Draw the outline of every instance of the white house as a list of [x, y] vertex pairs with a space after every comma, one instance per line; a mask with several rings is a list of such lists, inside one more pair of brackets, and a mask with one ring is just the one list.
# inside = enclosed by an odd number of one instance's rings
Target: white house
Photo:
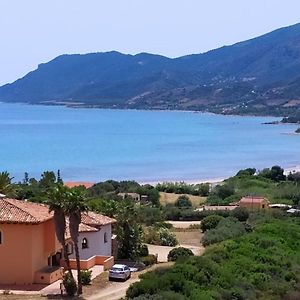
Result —
[[[109, 266], [113, 263], [112, 250], [112, 224], [116, 223], [116, 220], [103, 215], [92, 212], [82, 213], [82, 221], [79, 228], [79, 235], [78, 242], [79, 252], [81, 263], [82, 269], [88, 269], [92, 266], [98, 264], [104, 265], [105, 269], [105, 260], [110, 260]], [[71, 262], [71, 266], [73, 261], [75, 262], [75, 253], [68, 231], [67, 236], [68, 240], [67, 249]]]

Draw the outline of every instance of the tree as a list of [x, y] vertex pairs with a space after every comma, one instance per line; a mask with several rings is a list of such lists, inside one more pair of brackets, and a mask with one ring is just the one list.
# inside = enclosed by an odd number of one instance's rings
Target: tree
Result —
[[12, 181], [13, 177], [10, 177], [10, 174], [6, 171], [0, 173], [0, 193], [10, 197], [14, 197], [16, 192], [15, 188], [11, 181]]
[[68, 195], [65, 207], [65, 211], [69, 218], [69, 226], [71, 238], [74, 244], [75, 254], [76, 258], [78, 286], [77, 294], [80, 295], [82, 294], [82, 282], [81, 277], [80, 260], [78, 244], [79, 228], [81, 221], [81, 216], [82, 212], [86, 211], [87, 209], [85, 202], [86, 198], [83, 192], [84, 191], [74, 188], [68, 190]]
[[66, 207], [66, 203], [68, 196], [68, 188], [60, 184], [57, 184], [51, 188], [47, 193], [48, 198], [47, 203], [49, 206], [49, 212], [54, 212], [54, 218], [55, 230], [57, 238], [61, 245], [62, 245], [64, 258], [68, 272], [73, 279], [73, 276], [70, 265], [68, 254], [65, 248], [66, 244], [65, 238], [66, 228], [66, 217], [65, 213]]
[[117, 232], [119, 244], [118, 255], [119, 258], [129, 258], [134, 259], [139, 256], [139, 252], [141, 247], [142, 241], [142, 237], [143, 231], [141, 226], [138, 222], [137, 213], [133, 202], [128, 199], [119, 202], [116, 216], [117, 222]]
[[272, 180], [277, 182], [286, 180], [286, 176], [284, 174], [284, 169], [279, 166], [273, 166], [271, 169], [267, 168], [263, 169], [260, 173], [261, 176]]
[[175, 206], [179, 208], [188, 208], [192, 207], [192, 203], [189, 198], [189, 197], [185, 195], [180, 195], [182, 196], [179, 196], [175, 203]]
[[54, 172], [52, 171], [45, 171], [41, 176], [41, 178], [39, 182], [40, 187], [46, 189], [51, 187], [55, 185], [56, 181], [56, 177]]
[[216, 228], [219, 223], [222, 219], [225, 219], [221, 216], [217, 215], [211, 215], [206, 217], [201, 221], [201, 225], [200, 225], [202, 232], [204, 232], [208, 230]]
[[237, 219], [241, 222], [246, 222], [249, 217], [249, 213], [247, 209], [243, 207], [239, 207], [235, 208], [232, 212], [232, 217], [236, 218]]

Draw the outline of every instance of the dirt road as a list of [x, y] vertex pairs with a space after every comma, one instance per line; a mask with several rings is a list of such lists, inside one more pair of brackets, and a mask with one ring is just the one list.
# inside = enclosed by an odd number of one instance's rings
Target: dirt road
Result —
[[130, 279], [129, 279], [125, 282], [109, 282], [109, 283], [105, 288], [98, 292], [93, 295], [85, 298], [88, 300], [118, 300], [126, 295], [126, 292], [130, 285], [140, 280], [138, 276], [144, 273], [155, 269], [159, 267], [167, 267], [172, 265], [172, 262], [164, 263], [163, 263], [155, 265], [140, 272], [132, 273], [132, 275]]

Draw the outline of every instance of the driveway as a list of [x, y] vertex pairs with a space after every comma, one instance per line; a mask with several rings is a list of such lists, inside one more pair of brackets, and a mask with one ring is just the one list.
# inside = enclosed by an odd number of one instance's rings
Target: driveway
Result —
[[139, 276], [140, 275], [146, 272], [152, 271], [153, 270], [159, 267], [168, 266], [170, 266], [174, 263], [166, 263], [162, 264], [158, 264], [139, 272], [132, 273], [132, 274], [131, 278], [124, 282], [109, 282], [107, 286], [103, 289], [97, 293], [91, 296], [85, 298], [88, 300], [118, 300], [121, 298], [126, 296], [126, 292], [130, 285], [136, 282], [140, 281]]

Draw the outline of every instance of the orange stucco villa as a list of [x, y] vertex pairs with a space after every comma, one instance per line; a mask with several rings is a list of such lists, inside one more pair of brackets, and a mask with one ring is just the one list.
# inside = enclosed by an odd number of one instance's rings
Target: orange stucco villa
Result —
[[[75, 268], [75, 260], [73, 248], [68, 231], [66, 234], [67, 244], [64, 250], [56, 238], [53, 216], [53, 213], [49, 213], [48, 206], [31, 202], [5, 198], [0, 199], [0, 284], [27, 284], [38, 283], [49, 284], [61, 278], [62, 274], [63, 258], [62, 251], [68, 251], [71, 259], [71, 266]], [[82, 222], [79, 228], [79, 245], [82, 269], [88, 269], [98, 264], [108, 268], [113, 264], [112, 247], [112, 233], [111, 227], [115, 220], [102, 215], [91, 212], [82, 214]]]

